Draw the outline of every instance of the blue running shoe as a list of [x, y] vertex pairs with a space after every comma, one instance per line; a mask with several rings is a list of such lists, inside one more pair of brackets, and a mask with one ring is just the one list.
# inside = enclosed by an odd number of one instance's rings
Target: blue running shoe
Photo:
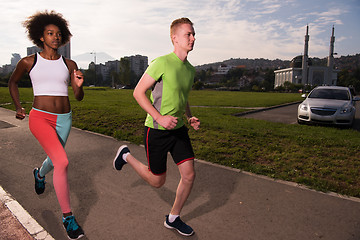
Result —
[[118, 150], [113, 162], [113, 165], [114, 169], [119, 170], [119, 172], [122, 168], [127, 162], [123, 160], [123, 155], [127, 153], [130, 153], [130, 151], [127, 146], [128, 145], [122, 145]]
[[78, 224], [73, 215], [63, 218], [63, 224], [65, 228], [69, 239], [79, 239], [83, 237], [84, 235], [84, 233], [82, 229]]
[[38, 168], [34, 168], [33, 173], [35, 180], [35, 190], [38, 195], [42, 194], [44, 192], [45, 188], [45, 175], [44, 177], [40, 179], [38, 176], [39, 169]]
[[192, 228], [183, 222], [180, 218], [181, 217], [177, 217], [174, 222], [170, 223], [168, 219], [168, 215], [166, 215], [166, 219], [164, 223], [164, 226], [169, 229], [174, 229], [178, 231], [181, 235], [186, 236], [191, 236], [194, 232]]

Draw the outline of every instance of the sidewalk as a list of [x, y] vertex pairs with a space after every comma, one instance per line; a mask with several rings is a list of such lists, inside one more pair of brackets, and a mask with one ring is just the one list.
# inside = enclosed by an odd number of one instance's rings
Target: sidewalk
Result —
[[33, 239], [29, 233], [18, 221], [12, 214], [10, 210], [3, 204], [1, 202], [0, 207], [0, 233], [1, 239], [14, 240], [22, 239], [23, 240], [33, 240]]
[[[182, 213], [182, 219], [194, 228], [196, 234], [186, 239], [216, 240], [222, 239], [267, 240], [289, 240], [318, 239], [337, 240], [341, 239], [356, 240], [360, 239], [360, 199], [344, 197], [333, 194], [326, 194], [314, 191], [292, 183], [279, 181], [202, 161], [196, 159], [195, 166], [197, 174], [193, 190]], [[70, 135], [66, 149], [69, 159], [69, 179], [72, 209], [87, 235], [84, 239], [135, 239], [185, 239], [174, 231], [166, 229], [163, 225], [164, 217], [169, 211], [175, 196], [175, 192], [179, 179], [178, 170], [169, 157], [167, 182], [160, 190], [150, 187], [134, 173], [131, 167], [126, 165], [120, 173], [112, 169], [112, 160], [118, 147], [126, 143], [109, 137], [73, 128]], [[52, 183], [52, 173], [46, 178], [47, 183], [45, 193], [39, 196], [34, 193], [32, 169], [40, 164], [46, 155], [28, 129], [28, 119], [21, 121], [15, 119], [12, 111], [0, 108], [0, 184], [54, 239], [66, 239], [60, 218], [61, 214]], [[134, 156], [145, 162], [144, 148], [127, 142]]]
[[3, 190], [3, 189], [0, 185], [0, 239], [13, 240], [32, 240], [37, 239], [52, 240], [53, 238], [29, 215], [15, 199], [13, 199], [11, 195]]

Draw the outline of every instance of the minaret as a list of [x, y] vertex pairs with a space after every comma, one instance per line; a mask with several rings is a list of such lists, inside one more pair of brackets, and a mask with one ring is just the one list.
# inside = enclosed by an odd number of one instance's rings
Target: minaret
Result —
[[334, 31], [334, 25], [332, 28], [332, 35], [330, 39], [330, 46], [328, 59], [327, 66], [332, 70], [333, 70], [334, 64], [334, 44], [335, 40]]
[[328, 60], [328, 65], [327, 63], [328, 69], [328, 76], [326, 80], [326, 84], [329, 85], [336, 85], [336, 81], [334, 82], [333, 82], [334, 64], [334, 45], [335, 41], [334, 30], [334, 26], [333, 26], [331, 35], [330, 40], [330, 46]]
[[304, 48], [304, 52], [302, 60], [302, 84], [306, 85], [307, 83], [308, 85], [308, 44], [309, 40], [308, 29], [309, 29], [308, 24], [306, 28], [305, 43]]

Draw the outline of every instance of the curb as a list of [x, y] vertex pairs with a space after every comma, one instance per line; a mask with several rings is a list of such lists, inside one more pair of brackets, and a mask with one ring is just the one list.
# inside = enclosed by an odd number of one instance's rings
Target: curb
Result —
[[39, 240], [54, 240], [54, 238], [40, 225], [32, 217], [15, 199], [0, 186], [0, 200], [16, 219], [34, 239]]

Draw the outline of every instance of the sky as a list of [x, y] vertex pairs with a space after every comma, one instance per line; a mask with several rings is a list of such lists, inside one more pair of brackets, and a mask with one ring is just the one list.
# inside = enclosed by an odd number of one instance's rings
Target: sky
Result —
[[[329, 46], [332, 27], [335, 26], [335, 51], [338, 57], [360, 53], [360, 0], [205, 0], [95, 0], [64, 0], [60, 1], [48, 0], [2, 0], [0, 7], [1, 16], [0, 33], [0, 65], [10, 64], [12, 53], [19, 53], [22, 57], [26, 57], [26, 48], [34, 45], [28, 38], [22, 22], [37, 11], [52, 10], [62, 14], [68, 21], [72, 35], [71, 42], [71, 56], [76, 61], [76, 56], [88, 54], [90, 60], [94, 57], [89, 52], [106, 53], [116, 59], [137, 54], [148, 56], [149, 61], [159, 56], [166, 54], [174, 50], [169, 35], [169, 26], [173, 20], [182, 17], [189, 17], [194, 24], [196, 39], [194, 50], [189, 54], [188, 59], [194, 66], [226, 60], [232, 58], [260, 58], [290, 60], [295, 56], [303, 54], [306, 25], [309, 25], [309, 56], [323, 58], [329, 54]], [[87, 68], [87, 64], [78, 63], [79, 67]]]

